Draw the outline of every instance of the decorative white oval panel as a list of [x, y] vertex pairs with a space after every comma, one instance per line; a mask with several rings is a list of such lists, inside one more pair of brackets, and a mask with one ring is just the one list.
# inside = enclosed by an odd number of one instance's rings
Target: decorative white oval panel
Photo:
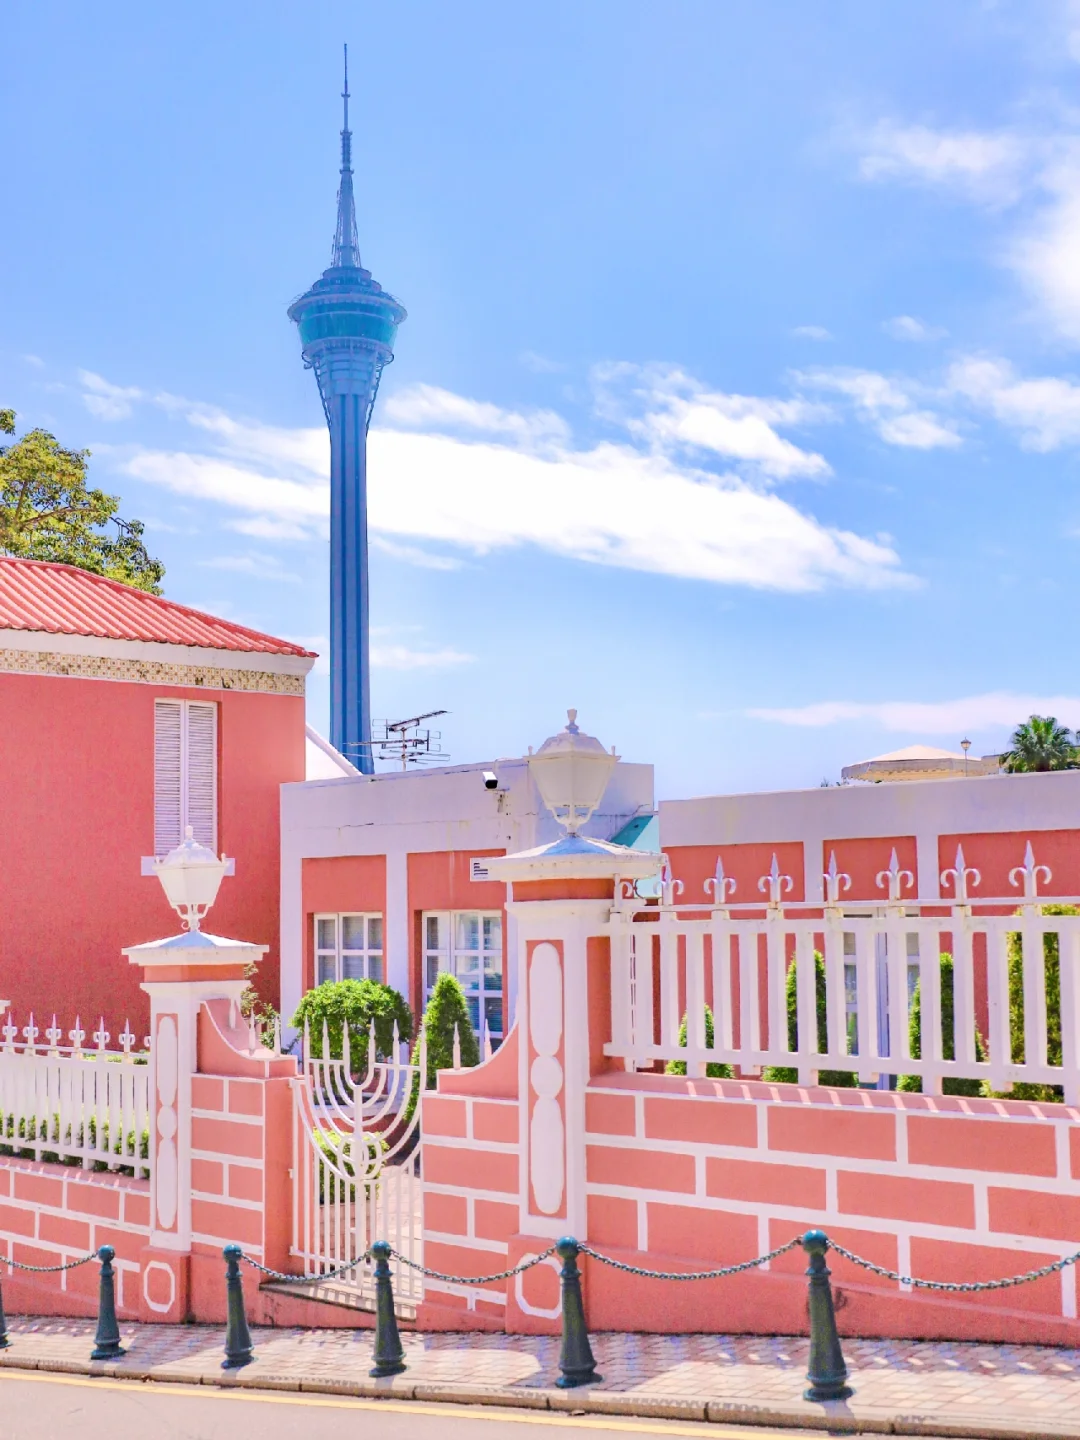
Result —
[[171, 1106], [175, 1103], [178, 1081], [178, 1033], [174, 1016], [167, 1015], [160, 1018], [156, 1040], [153, 1050], [159, 1101], [162, 1105]]
[[562, 1088], [563, 1082], [563, 1070], [558, 1060], [552, 1056], [538, 1056], [533, 1061], [530, 1071], [532, 1088], [538, 1096], [556, 1097]]
[[172, 1230], [176, 1219], [178, 1198], [177, 1194], [178, 1172], [176, 1144], [173, 1139], [165, 1139], [159, 1143], [155, 1160], [158, 1222], [161, 1229]]
[[562, 968], [558, 950], [549, 942], [543, 942], [535, 947], [532, 953], [529, 972], [529, 1024], [531, 1040], [537, 1053], [542, 1056], [554, 1056], [558, 1052], [563, 1030], [562, 1007]]
[[554, 1214], [560, 1209], [564, 1190], [564, 1128], [560, 1106], [555, 1098], [541, 1095], [535, 1102], [530, 1125], [530, 1166], [532, 1185], [536, 1203], [543, 1214]]

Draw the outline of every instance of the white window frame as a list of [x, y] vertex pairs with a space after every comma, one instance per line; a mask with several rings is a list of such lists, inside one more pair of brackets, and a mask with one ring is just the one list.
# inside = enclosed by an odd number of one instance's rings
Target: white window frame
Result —
[[[313, 916], [314, 969], [313, 976], [315, 986], [327, 980], [339, 981], [346, 978], [385, 981], [385, 922], [382, 912], [349, 912], [334, 913], [324, 912]], [[360, 921], [363, 933], [363, 942], [360, 946], [344, 944], [346, 921]], [[321, 944], [321, 922], [331, 924], [333, 928], [333, 947]], [[379, 945], [371, 944], [372, 921], [378, 922]], [[348, 967], [361, 973], [345, 974], [348, 960], [358, 962]], [[325, 974], [324, 960], [329, 960], [331, 973]], [[376, 962], [377, 973], [372, 973], [372, 961]]]
[[[506, 1031], [505, 960], [505, 924], [503, 912], [498, 909], [447, 911], [426, 911], [421, 914], [424, 1004], [430, 997], [438, 973], [449, 972], [459, 979], [468, 1000], [476, 1000], [477, 1018], [481, 1021], [476, 1035], [483, 1047], [485, 1026], [493, 1047], [500, 1043]], [[476, 917], [480, 948], [457, 947], [455, 939], [458, 921], [464, 917]], [[497, 920], [499, 924], [499, 945], [497, 950], [484, 944], [484, 920]], [[445, 943], [435, 947], [428, 944], [429, 919], [440, 923]], [[488, 1001], [497, 999], [501, 1021], [499, 1028], [488, 1027]], [[498, 981], [486, 973], [485, 958], [498, 954]], [[476, 959], [477, 963], [474, 970], [466, 962]]]
[[[160, 857], [185, 839], [188, 825], [197, 830], [194, 838], [215, 852], [218, 848], [218, 766], [219, 708], [215, 701], [161, 698], [154, 701], [154, 853]], [[178, 815], [165, 818], [161, 812], [173, 803], [173, 797], [163, 794], [159, 750], [159, 721], [167, 710], [179, 715], [178, 791]], [[198, 774], [192, 772], [190, 739], [192, 718], [195, 712], [209, 714], [211, 721], [209, 793], [210, 803], [209, 828], [204, 823], [195, 803], [194, 786], [207, 784], [205, 769]]]

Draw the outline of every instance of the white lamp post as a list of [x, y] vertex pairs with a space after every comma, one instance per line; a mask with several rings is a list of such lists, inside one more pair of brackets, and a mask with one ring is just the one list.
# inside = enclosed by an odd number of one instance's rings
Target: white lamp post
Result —
[[586, 823], [601, 801], [619, 757], [613, 749], [609, 753], [599, 740], [580, 731], [576, 723], [577, 710], [569, 709], [566, 729], [545, 741], [535, 755], [530, 748], [528, 764], [544, 804], [569, 835], [575, 835], [581, 826]]
[[153, 862], [153, 872], [159, 880], [169, 903], [178, 913], [186, 931], [198, 932], [202, 920], [215, 901], [223, 878], [234, 873], [235, 862], [223, 856], [219, 858], [208, 848], [195, 841], [192, 828], [188, 826], [184, 841], [166, 856]]

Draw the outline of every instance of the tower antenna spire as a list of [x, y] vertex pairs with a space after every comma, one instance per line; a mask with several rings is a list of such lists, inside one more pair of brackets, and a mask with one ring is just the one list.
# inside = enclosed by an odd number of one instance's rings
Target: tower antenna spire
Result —
[[338, 196], [337, 221], [332, 257], [332, 267], [360, 267], [360, 262], [353, 185], [353, 174], [351, 160], [351, 134], [348, 109], [349, 101], [347, 43], [344, 47], [343, 126], [341, 133], [341, 166]]

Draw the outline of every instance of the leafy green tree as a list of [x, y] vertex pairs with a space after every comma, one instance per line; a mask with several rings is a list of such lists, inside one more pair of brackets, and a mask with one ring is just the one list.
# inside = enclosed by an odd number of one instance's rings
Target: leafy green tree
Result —
[[459, 1035], [460, 1062], [462, 1067], [475, 1067], [480, 1061], [479, 1045], [470, 1017], [464, 992], [457, 977], [443, 971], [438, 977], [425, 1011], [423, 1025], [425, 1035], [427, 1060], [426, 1089], [436, 1088], [438, 1070], [453, 1068], [455, 1031]]
[[[828, 1045], [826, 981], [824, 959], [820, 952], [814, 950], [815, 992], [819, 1051], [825, 1052]], [[797, 960], [792, 962], [787, 971], [785, 993], [788, 1028], [788, 1043], [790, 1050], [798, 1046]], [[850, 1071], [819, 1071], [818, 1084], [836, 1088], [857, 1088], [857, 1076]], [[798, 1071], [796, 1067], [771, 1066], [763, 1068], [762, 1079], [769, 1083], [798, 1083]]]
[[349, 980], [324, 982], [304, 995], [292, 1018], [291, 1024], [301, 1030], [307, 1021], [311, 1057], [323, 1059], [323, 1032], [325, 1023], [331, 1059], [343, 1056], [343, 1035], [347, 1024], [349, 1035], [350, 1063], [353, 1073], [362, 1073], [367, 1065], [370, 1026], [374, 1020], [377, 1059], [386, 1059], [392, 1050], [395, 1021], [401, 1041], [411, 1040], [413, 1031], [413, 1017], [409, 1006], [398, 991], [376, 980]]
[[[708, 1062], [706, 1066], [706, 1077], [716, 1079], [733, 1079], [732, 1067], [726, 1063]], [[715, 1044], [715, 1030], [713, 1013], [707, 1004], [704, 1009], [705, 1047], [710, 1048]], [[683, 1060], [669, 1060], [664, 1071], [670, 1075], [687, 1075], [687, 1062]], [[684, 1014], [680, 1027], [678, 1041], [680, 1047], [685, 1048], [688, 1043], [688, 1016]]]
[[[954, 963], [952, 955], [942, 952], [940, 956], [940, 991], [942, 1054], [945, 1060], [955, 1060]], [[921, 1059], [921, 979], [915, 986], [909, 1017], [909, 1046], [912, 1059]], [[976, 1078], [948, 1077], [944, 1080], [943, 1092], [949, 1095], [972, 1096], [986, 1095], [990, 1092], [984, 1083]], [[902, 1091], [922, 1093], [922, 1078], [914, 1075], [902, 1075], [897, 1088]], [[982, 1037], [976, 1029], [975, 1040], [976, 1060], [986, 1062], [987, 1054]]]
[[[70, 564], [159, 595], [165, 566], [148, 555], [143, 539], [144, 525], [138, 520], [123, 521], [117, 514], [120, 498], [87, 486], [88, 450], [65, 450], [51, 433], [35, 428], [10, 444], [0, 445], [0, 553], [26, 558]], [[15, 435], [15, 411], [0, 408], [0, 434]]]
[[1034, 715], [1018, 726], [1011, 737], [1010, 748], [1002, 757], [1003, 768], [1010, 773], [1053, 771], [1076, 767], [1080, 761], [1080, 756], [1070, 731], [1052, 716], [1042, 717]]

